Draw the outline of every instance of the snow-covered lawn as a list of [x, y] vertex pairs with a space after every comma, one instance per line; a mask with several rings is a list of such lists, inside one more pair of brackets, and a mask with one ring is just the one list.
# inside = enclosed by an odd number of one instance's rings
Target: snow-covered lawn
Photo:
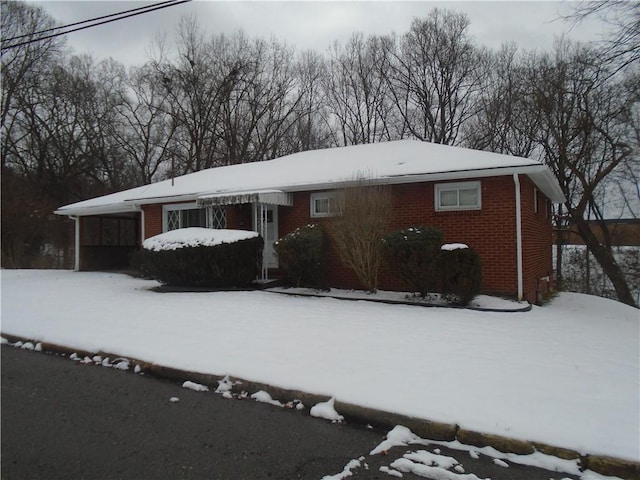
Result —
[[639, 311], [612, 301], [576, 294], [562, 294], [547, 307], [535, 307], [528, 313], [498, 313], [289, 296], [266, 292], [158, 293], [148, 290], [157, 283], [117, 274], [2, 270], [2, 332], [87, 350], [107, 352], [192, 371], [240, 377], [259, 382], [331, 396], [337, 400], [443, 422], [454, 422], [468, 429], [548, 443], [590, 453], [640, 460], [639, 430], [640, 420], [640, 318]]

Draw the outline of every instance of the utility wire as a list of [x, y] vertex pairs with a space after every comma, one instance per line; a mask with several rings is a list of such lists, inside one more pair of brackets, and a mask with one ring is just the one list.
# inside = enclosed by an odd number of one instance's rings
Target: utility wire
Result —
[[70, 24], [65, 26], [48, 29], [39, 32], [18, 36], [5, 40], [5, 42], [35, 35], [39, 35], [51, 31], [66, 29], [70, 27], [108, 18], [109, 19], [64, 31], [59, 31], [53, 34], [36, 38], [10, 45], [2, 46], [0, 50], [3, 51], [36, 42], [45, 40], [77, 31], [86, 29], [124, 19], [166, 8], [180, 4], [190, 2], [191, 0], [170, 0], [113, 14], [103, 16]]
[[27, 37], [39, 35], [52, 31], [61, 30], [78, 25], [116, 16], [118, 16], [141, 10], [145, 10], [155, 6], [174, 2], [177, 0], [167, 0], [156, 4], [139, 7], [121, 12], [111, 14], [77, 22], [62, 26], [58, 26], [36, 32], [29, 33], [12, 37], [11, 38], [3, 39], [4, 42], [8, 42]]

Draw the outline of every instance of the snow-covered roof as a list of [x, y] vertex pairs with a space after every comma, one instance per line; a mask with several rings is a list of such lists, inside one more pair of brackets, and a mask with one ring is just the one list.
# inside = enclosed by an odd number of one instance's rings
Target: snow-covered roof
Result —
[[544, 194], [554, 202], [563, 202], [565, 199], [555, 178], [546, 165], [530, 159], [413, 140], [395, 141], [299, 152], [272, 160], [213, 168], [159, 182], [64, 206], [54, 212], [63, 215], [90, 215], [134, 211], [139, 209], [140, 205], [176, 201], [192, 201], [202, 197], [228, 194], [239, 195], [249, 192], [272, 190], [287, 192], [318, 190], [336, 188], [351, 180], [366, 178], [379, 183], [397, 184], [517, 174], [527, 174]]

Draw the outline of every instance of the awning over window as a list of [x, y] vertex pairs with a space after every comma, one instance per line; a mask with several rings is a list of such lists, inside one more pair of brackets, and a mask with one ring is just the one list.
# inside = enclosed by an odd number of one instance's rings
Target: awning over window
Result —
[[200, 196], [197, 200], [197, 205], [200, 207], [230, 205], [252, 203], [259, 203], [271, 205], [288, 206], [293, 206], [293, 201], [292, 194], [278, 190], [264, 190], [260, 191], [241, 192], [207, 195]]

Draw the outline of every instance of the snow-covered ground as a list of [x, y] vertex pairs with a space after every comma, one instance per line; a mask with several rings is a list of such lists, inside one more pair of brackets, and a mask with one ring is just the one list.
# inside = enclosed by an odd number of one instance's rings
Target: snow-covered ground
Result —
[[589, 453], [639, 460], [640, 390], [640, 318], [639, 311], [613, 301], [576, 294], [561, 294], [551, 305], [520, 313], [493, 313], [460, 309], [432, 308], [319, 298], [292, 297], [266, 292], [158, 293], [148, 290], [157, 283], [117, 274], [2, 270], [2, 332], [90, 351], [102, 351], [186, 370], [236, 377], [334, 397], [336, 400], [443, 422], [456, 422], [464, 428], [553, 444]]

